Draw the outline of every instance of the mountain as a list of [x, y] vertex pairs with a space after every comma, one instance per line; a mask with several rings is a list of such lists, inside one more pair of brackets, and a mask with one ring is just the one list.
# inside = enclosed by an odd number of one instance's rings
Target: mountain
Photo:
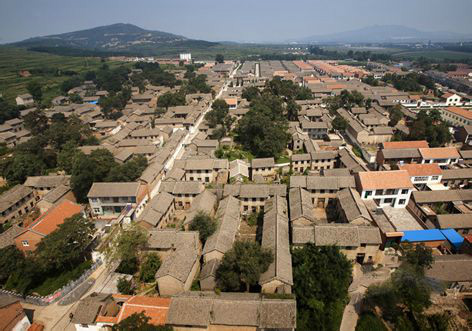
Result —
[[472, 33], [468, 34], [462, 34], [442, 31], [430, 32], [421, 31], [416, 29], [398, 25], [376, 25], [349, 31], [323, 35], [315, 35], [292, 41], [303, 43], [397, 43], [431, 41], [435, 42], [448, 41], [459, 41], [472, 40]]
[[60, 34], [30, 38], [13, 44], [15, 46], [34, 48], [58, 48], [62, 49], [67, 48], [71, 48], [83, 50], [92, 50], [100, 52], [126, 52], [151, 53], [156, 50], [163, 48], [170, 48], [185, 49], [186, 47], [197, 48], [204, 48], [216, 45], [216, 43], [200, 40], [195, 40], [166, 32], [147, 30], [131, 24], [119, 23], [78, 31]]

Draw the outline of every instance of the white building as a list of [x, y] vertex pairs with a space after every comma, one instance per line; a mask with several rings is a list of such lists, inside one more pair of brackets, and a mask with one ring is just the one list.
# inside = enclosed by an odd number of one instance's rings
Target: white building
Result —
[[191, 61], [192, 57], [191, 58], [191, 53], [180, 53], [179, 58], [182, 61]]
[[378, 206], [382, 207], [387, 206], [391, 206], [395, 208], [404, 208], [408, 203], [413, 187], [409, 174], [406, 170], [394, 170], [392, 171], [377, 171], [359, 172], [356, 176], [356, 186], [363, 200], [374, 200]]
[[399, 170], [406, 170], [410, 176], [411, 182], [415, 185], [421, 185], [438, 184], [441, 182], [442, 174], [442, 170], [436, 162], [431, 164], [407, 164], [399, 166]]
[[463, 99], [459, 95], [451, 93], [448, 92], [440, 97], [446, 101], [446, 106], [458, 106], [462, 105], [461, 99]]

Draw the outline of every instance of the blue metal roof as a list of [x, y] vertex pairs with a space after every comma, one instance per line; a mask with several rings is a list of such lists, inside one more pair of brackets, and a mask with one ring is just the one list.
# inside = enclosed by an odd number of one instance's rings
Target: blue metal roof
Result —
[[415, 230], [403, 231], [404, 234], [401, 240], [403, 242], [418, 242], [433, 241], [437, 241], [446, 240], [446, 238], [441, 231], [442, 230], [436, 229], [430, 229], [426, 230]]
[[87, 102], [90, 104], [94, 104], [94, 105], [98, 103], [98, 101], [91, 101]]
[[447, 239], [456, 249], [460, 248], [464, 240], [464, 239], [456, 230], [452, 229], [447, 229], [443, 230], [440, 230]]

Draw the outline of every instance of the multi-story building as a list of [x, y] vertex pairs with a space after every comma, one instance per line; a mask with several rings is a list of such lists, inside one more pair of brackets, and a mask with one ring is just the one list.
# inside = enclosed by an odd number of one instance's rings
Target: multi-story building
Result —
[[198, 181], [204, 183], [210, 183], [215, 182], [219, 173], [223, 171], [227, 171], [229, 167], [228, 160], [224, 159], [190, 159], [185, 162], [185, 179], [188, 181]]
[[451, 106], [451, 107], [444, 108], [440, 110], [442, 117], [442, 119], [451, 123], [455, 126], [457, 126], [472, 125], [472, 111], [459, 107], [455, 106]]
[[251, 161], [251, 178], [254, 178], [254, 176], [259, 175], [265, 178], [269, 177], [271, 178], [275, 177], [276, 173], [275, 168], [275, 163], [274, 158], [256, 158]]
[[3, 224], [7, 222], [11, 222], [16, 219], [25, 215], [33, 209], [38, 199], [37, 195], [34, 192], [32, 188], [26, 187], [22, 185], [17, 185], [5, 192], [0, 195], [0, 224]]
[[430, 163], [436, 163], [440, 166], [445, 166], [459, 162], [460, 155], [455, 147], [438, 147], [436, 148], [419, 148], [419, 152], [422, 158], [421, 163], [425, 164]]
[[102, 183], [93, 183], [93, 184], [87, 195], [92, 212], [93, 215], [99, 217], [115, 217], [121, 214], [127, 206], [133, 207], [139, 205], [145, 194], [143, 187], [139, 183], [135, 182], [128, 183], [122, 182], [116, 183], [118, 182]]
[[437, 184], [441, 182], [442, 174], [442, 170], [436, 162], [431, 164], [406, 164], [398, 166], [399, 170], [406, 170], [410, 177], [412, 183], [416, 186], [421, 187], [430, 184]]
[[404, 208], [408, 204], [413, 187], [408, 172], [405, 170], [395, 170], [391, 171], [379, 171], [359, 172], [356, 176], [356, 185], [362, 200], [374, 200], [380, 207], [387, 206], [391, 206], [397, 208]]

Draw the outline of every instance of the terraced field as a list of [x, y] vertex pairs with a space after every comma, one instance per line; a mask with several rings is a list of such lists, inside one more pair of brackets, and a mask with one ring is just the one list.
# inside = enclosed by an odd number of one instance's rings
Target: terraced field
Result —
[[[59, 90], [60, 84], [74, 73], [80, 73], [97, 69], [103, 64], [99, 58], [83, 57], [75, 57], [61, 56], [43, 53], [27, 51], [27, 49], [6, 47], [0, 47], [0, 93], [8, 100], [13, 102], [17, 95], [27, 92], [26, 87], [28, 83], [33, 80], [39, 81], [43, 86], [44, 99], [48, 100], [59, 94]], [[19, 73], [23, 70], [27, 70], [33, 74], [29, 77], [21, 77]], [[122, 64], [119, 62], [108, 62], [106, 63], [111, 67]]]

